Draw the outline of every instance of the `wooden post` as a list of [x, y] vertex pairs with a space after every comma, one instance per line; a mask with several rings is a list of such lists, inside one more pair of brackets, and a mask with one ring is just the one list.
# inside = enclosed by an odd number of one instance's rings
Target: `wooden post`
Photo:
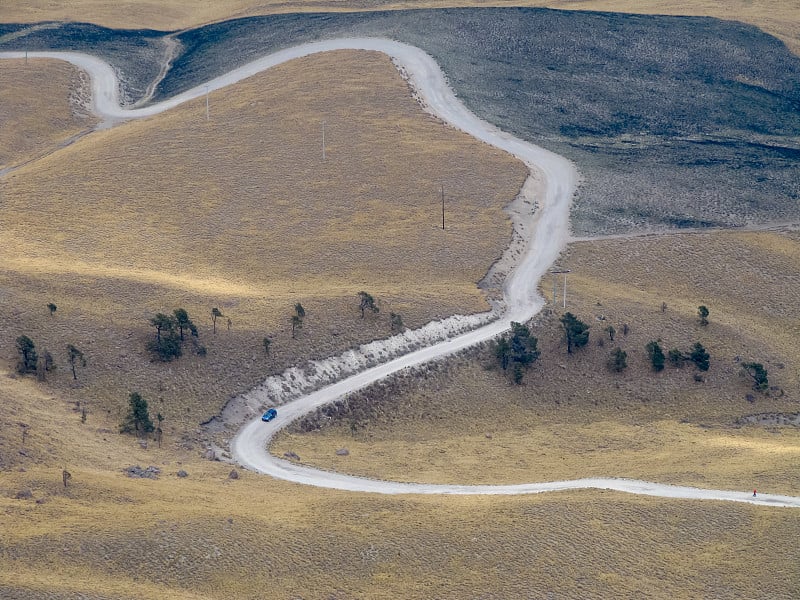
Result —
[[444, 231], [445, 227], [445, 201], [444, 197], [443, 184], [441, 187], [442, 213], [442, 228]]

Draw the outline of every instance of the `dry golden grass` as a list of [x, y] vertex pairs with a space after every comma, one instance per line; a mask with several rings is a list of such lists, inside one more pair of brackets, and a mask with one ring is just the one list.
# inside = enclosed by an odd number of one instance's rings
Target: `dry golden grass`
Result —
[[[564, 414], [559, 422], [548, 421], [547, 416], [492, 402], [484, 411], [496, 411], [515, 425], [511, 431], [493, 418], [482, 424], [491, 437], [473, 431], [456, 436], [437, 430], [443, 437], [433, 439], [419, 431], [415, 422], [405, 424], [415, 432], [409, 439], [398, 439], [378, 428], [366, 435], [326, 437], [316, 436], [308, 441], [288, 440], [277, 445], [277, 449], [297, 452], [304, 462], [311, 462], [323, 468], [391, 480], [442, 483], [517, 483], [579, 479], [585, 477], [622, 477], [701, 487], [740, 490], [745, 494], [754, 487], [772, 493], [799, 494], [800, 488], [796, 468], [800, 454], [800, 436], [795, 429], [777, 432], [752, 428], [736, 429], [729, 426], [708, 428], [697, 424], [683, 424], [667, 419], [627, 425], [613, 419], [574, 423]], [[335, 456], [334, 451], [343, 445], [350, 451], [349, 457]]]
[[314, 1], [298, 0], [286, 2], [282, 0], [227, 0], [223, 3], [212, 0], [126, 0], [118, 3], [105, 0], [77, 0], [67, 3], [54, 3], [47, 0], [31, 0], [2, 7], [0, 19], [5, 22], [22, 22], [31, 23], [48, 20], [91, 22], [111, 27], [131, 28], [180, 29], [232, 18], [278, 13], [327, 11], [402, 9], [411, 8], [437, 8], [459, 6], [532, 6], [561, 9], [699, 16], [708, 16], [751, 23], [780, 38], [795, 52], [800, 51], [800, 0], [783, 0], [777, 3], [766, 0], [726, 0], [715, 2], [698, 2], [694, 0], [650, 0], [645, 3], [638, 0], [497, 0], [487, 3], [474, 0], [374, 0], [349, 1], [325, 0]]
[[56, 149], [74, 136], [91, 128], [95, 123], [94, 119], [80, 112], [70, 100], [84, 88], [83, 76], [76, 68], [60, 61], [36, 60], [30, 59], [27, 63], [23, 60], [0, 60], [0, 121], [3, 125], [0, 129], [0, 170], [16, 165]]
[[[121, 277], [208, 293], [230, 292], [247, 298], [267, 295], [337, 297], [368, 284], [377, 296], [394, 293], [399, 285], [414, 284], [412, 295], [443, 295], [444, 289], [469, 294], [468, 309], [486, 307], [474, 285], [502, 251], [508, 235], [508, 223], [499, 208], [517, 193], [525, 170], [510, 158], [440, 124], [420, 111], [386, 57], [349, 51], [304, 59], [253, 79], [235, 89], [212, 94], [213, 119], [204, 120], [204, 102], [180, 107], [168, 114], [97, 134], [10, 176], [4, 188], [8, 202], [3, 224], [8, 237], [7, 264], [26, 271], [70, 271], [77, 275]], [[439, 182], [446, 186], [450, 228], [440, 231]], [[321, 158], [320, 127], [326, 120], [327, 160]], [[481, 182], [488, 180], [508, 183], [491, 188]], [[59, 221], [55, 233], [52, 221], [55, 214]]]
[[[0, 379], [0, 402], [9, 418], [31, 425], [24, 447], [19, 436], [4, 439], [0, 454], [26, 451], [17, 469], [4, 469], [0, 484], [0, 596], [7, 598], [225, 599], [230, 598], [387, 598], [432, 599], [545, 597], [550, 592], [564, 598], [607, 597], [693, 598], [792, 597], [800, 584], [797, 569], [800, 523], [793, 511], [707, 502], [678, 502], [606, 492], [578, 492], [519, 497], [429, 497], [352, 494], [289, 484], [243, 472], [238, 480], [229, 480], [230, 465], [197, 460], [196, 454], [171, 447], [140, 449], [131, 438], [108, 431], [115, 421], [100, 416], [83, 425], [70, 404], [41, 392], [30, 380]], [[120, 471], [131, 464], [158, 466], [162, 471], [158, 481], [127, 479]], [[60, 484], [63, 466], [73, 474], [67, 490]], [[174, 476], [180, 468], [189, 472], [184, 480]], [[25, 490], [31, 497], [17, 498]]]
[[[512, 384], [493, 368], [487, 353], [480, 361], [460, 361], [423, 379], [373, 392], [375, 402], [387, 403], [354, 415], [358, 432], [351, 432], [351, 418], [312, 434], [281, 434], [273, 450], [279, 454], [292, 450], [305, 461], [326, 468], [385, 478], [416, 481], [498, 483], [569, 479], [592, 475], [622, 476], [701, 486], [748, 490], [754, 487], [779, 493], [800, 493], [796, 464], [800, 458], [800, 429], [791, 427], [737, 426], [737, 418], [756, 413], [797, 412], [800, 383], [796, 349], [800, 333], [800, 285], [800, 237], [795, 233], [756, 232], [658, 236], [572, 244], [560, 264], [570, 269], [568, 308], [592, 326], [590, 347], [567, 357], [557, 321], [563, 310], [541, 318], [535, 329], [543, 354], [520, 387]], [[674, 347], [686, 350], [699, 339], [711, 353], [711, 368], [702, 384], [694, 381], [691, 366], [652, 374], [643, 346], [660, 338], [665, 351]], [[763, 362], [769, 372], [771, 384], [784, 390], [746, 400], [750, 384], [739, 375], [739, 360]], [[604, 365], [616, 343], [629, 353], [629, 369], [613, 376]], [[697, 325], [696, 309], [701, 303], [711, 308], [710, 325]], [[614, 345], [601, 330], [610, 323], [619, 331]], [[350, 456], [336, 456], [336, 449], [348, 447]], [[551, 281], [544, 281], [544, 294], [552, 295]], [[631, 326], [627, 337], [620, 333], [623, 322]]]
[[[138, 390], [168, 422], [185, 430], [217, 413], [231, 395], [248, 390], [268, 374], [311, 358], [323, 358], [389, 333], [389, 312], [397, 312], [412, 327], [449, 314], [486, 310], [487, 304], [476, 284], [503, 250], [511, 229], [501, 208], [515, 196], [527, 172], [512, 158], [438, 122], [421, 110], [387, 57], [372, 53], [341, 52], [299, 60], [210, 96], [212, 118], [207, 122], [202, 99], [155, 118], [98, 132], [7, 176], [1, 184], [4, 203], [0, 226], [4, 310], [0, 330], [9, 366], [14, 364], [14, 338], [24, 333], [53, 354], [61, 369], [49, 378], [52, 388], [120, 416], [130, 390]], [[143, 346], [154, 332], [147, 322], [154, 313], [185, 307], [200, 327], [200, 342], [208, 348], [208, 357], [187, 356], [170, 365], [151, 364]], [[67, 343], [82, 349], [89, 362], [75, 390], [64, 359]], [[376, 298], [382, 313], [360, 320], [356, 293], [365, 288]], [[308, 314], [297, 340], [291, 340], [289, 319], [295, 302], [302, 302]], [[219, 307], [233, 322], [229, 332], [223, 318], [220, 333], [211, 335], [210, 308]], [[440, 227], [439, 182], [445, 185], [448, 225], [444, 232]], [[272, 358], [265, 357], [261, 342], [265, 334], [273, 337]], [[321, 158], [321, 120], [326, 120], [326, 161]], [[59, 306], [53, 318], [47, 312], [48, 301]]]
[[[522, 497], [390, 497], [342, 493], [291, 485], [245, 473], [239, 480], [227, 480], [228, 466], [191, 463], [186, 480], [173, 477], [178, 465], [164, 465], [160, 481], [132, 480], [119, 473], [74, 468], [70, 488], [63, 490], [58, 469], [31, 468], [24, 473], [7, 473], [0, 484], [0, 593], [5, 598], [243, 598], [454, 598], [583, 597], [718, 598], [754, 597], [791, 598], [798, 588], [796, 540], [800, 522], [790, 511], [705, 502], [678, 502], [608, 493], [585, 492]], [[13, 498], [22, 488], [32, 492], [30, 499]]]

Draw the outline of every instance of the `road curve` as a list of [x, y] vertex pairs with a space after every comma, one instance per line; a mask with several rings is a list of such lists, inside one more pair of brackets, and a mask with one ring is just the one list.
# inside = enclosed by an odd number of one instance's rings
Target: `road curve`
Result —
[[[671, 498], [731, 501], [771, 506], [800, 507], [800, 498], [765, 494], [755, 497], [747, 493], [666, 485], [628, 479], [598, 478], [513, 485], [447, 485], [408, 483], [374, 480], [314, 469], [274, 457], [267, 450], [268, 443], [277, 431], [299, 417], [346, 394], [396, 372], [455, 352], [496, 336], [509, 328], [512, 321], [525, 322], [541, 309], [543, 301], [537, 294], [538, 281], [553, 262], [568, 239], [569, 204], [578, 180], [577, 170], [566, 159], [516, 138], [477, 118], [454, 96], [437, 64], [431, 57], [415, 47], [385, 39], [348, 38], [301, 45], [263, 57], [167, 100], [141, 108], [129, 109], [120, 106], [117, 77], [112, 68], [102, 60], [85, 54], [68, 52], [28, 52], [28, 58], [50, 58], [68, 61], [89, 73], [92, 81], [92, 110], [109, 124], [154, 115], [293, 59], [316, 53], [340, 49], [372, 50], [388, 54], [405, 73], [427, 108], [443, 120], [483, 141], [512, 154], [525, 163], [531, 172], [521, 193], [537, 209], [517, 232], [527, 243], [526, 250], [504, 284], [505, 311], [498, 319], [480, 328], [373, 367], [283, 405], [276, 420], [266, 425], [256, 418], [243, 426], [230, 445], [236, 461], [248, 469], [298, 483], [350, 491], [395, 494], [509, 495], [592, 488]], [[24, 58], [24, 52], [3, 52], [0, 58]], [[544, 175], [544, 185], [538, 185], [534, 172]]]

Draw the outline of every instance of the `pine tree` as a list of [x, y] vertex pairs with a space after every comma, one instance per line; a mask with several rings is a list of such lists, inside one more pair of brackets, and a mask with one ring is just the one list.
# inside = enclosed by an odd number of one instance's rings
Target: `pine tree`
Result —
[[573, 348], [579, 348], [584, 346], [588, 343], [589, 335], [589, 326], [580, 320], [571, 313], [567, 312], [561, 317], [560, 321], [564, 329], [567, 345], [568, 353], [572, 354]]
[[140, 436], [154, 431], [154, 426], [152, 421], [149, 416], [147, 401], [137, 392], [132, 392], [129, 397], [129, 411], [121, 426], [121, 432], [126, 433], [137, 432]]
[[665, 354], [657, 341], [651, 341], [646, 346], [646, 351], [647, 351], [649, 360], [654, 371], [659, 372], [664, 369], [665, 361]]

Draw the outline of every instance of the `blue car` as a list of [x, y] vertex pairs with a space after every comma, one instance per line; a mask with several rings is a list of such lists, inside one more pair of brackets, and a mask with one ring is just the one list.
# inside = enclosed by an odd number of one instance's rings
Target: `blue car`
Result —
[[277, 416], [277, 410], [273, 408], [271, 408], [264, 413], [260, 419], [264, 422], [268, 422], [276, 418]]

